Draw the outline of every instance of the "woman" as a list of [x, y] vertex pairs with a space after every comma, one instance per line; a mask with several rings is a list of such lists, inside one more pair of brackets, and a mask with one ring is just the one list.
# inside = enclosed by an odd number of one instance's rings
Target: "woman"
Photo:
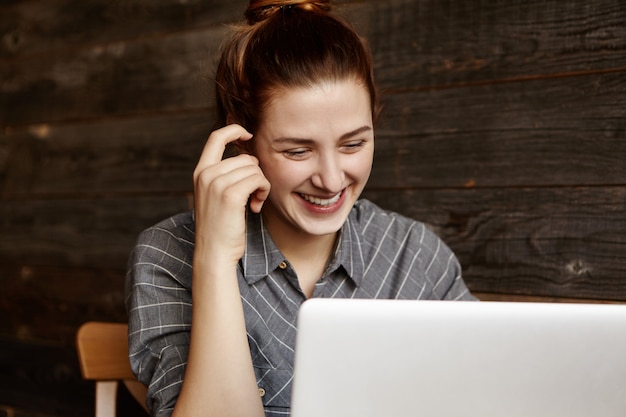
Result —
[[[248, 24], [238, 29], [224, 50], [216, 74], [217, 100], [222, 127], [211, 133], [194, 172], [195, 210], [172, 217], [142, 233], [130, 260], [127, 286], [130, 321], [130, 357], [133, 370], [148, 388], [148, 404], [154, 415], [196, 416], [288, 416], [298, 307], [309, 297], [443, 299], [473, 299], [462, 280], [459, 264], [450, 250], [421, 223], [384, 211], [368, 201], [358, 199], [370, 175], [374, 149], [374, 122], [379, 111], [370, 55], [364, 42], [347, 23], [331, 14], [328, 1], [265, 1], [251, 1], [246, 14]], [[225, 148], [231, 144], [239, 150], [238, 156], [222, 159]]]

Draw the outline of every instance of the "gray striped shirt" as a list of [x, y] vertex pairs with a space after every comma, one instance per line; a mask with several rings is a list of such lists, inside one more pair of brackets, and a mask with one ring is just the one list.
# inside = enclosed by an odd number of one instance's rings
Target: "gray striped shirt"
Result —
[[[130, 258], [127, 279], [127, 306], [129, 314], [129, 345], [131, 366], [142, 382], [148, 386], [148, 404], [154, 415], [167, 417], [171, 414], [183, 379], [187, 356], [191, 323], [191, 299], [192, 262], [194, 247], [194, 223], [192, 211], [174, 216], [143, 232], [140, 236]], [[418, 299], [473, 300], [462, 279], [459, 263], [449, 248], [422, 223], [381, 209], [366, 199], [356, 203], [342, 229], [336, 251], [323, 276], [316, 285], [313, 297], [340, 298]], [[296, 332], [295, 324], [297, 312], [305, 297], [299, 286], [295, 272], [273, 242], [259, 215], [249, 213], [247, 223], [246, 251], [238, 266], [239, 286], [243, 303], [249, 343], [258, 384], [264, 393], [263, 400], [267, 416], [287, 416], [289, 412]]]

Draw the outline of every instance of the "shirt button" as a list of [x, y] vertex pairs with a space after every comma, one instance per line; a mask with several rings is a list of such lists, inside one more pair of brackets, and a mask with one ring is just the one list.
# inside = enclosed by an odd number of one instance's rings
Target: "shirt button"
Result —
[[260, 397], [264, 397], [266, 393], [266, 392], [264, 388], [259, 388], [259, 393]]
[[279, 264], [279, 268], [284, 270], [285, 269], [287, 268], [287, 263], [284, 261], [283, 261]]

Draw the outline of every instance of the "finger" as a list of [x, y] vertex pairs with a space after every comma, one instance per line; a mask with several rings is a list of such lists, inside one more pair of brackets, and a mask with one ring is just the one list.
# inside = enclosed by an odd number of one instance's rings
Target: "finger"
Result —
[[[228, 173], [247, 166], [259, 167], [259, 162], [257, 158], [251, 155], [246, 154], [242, 154], [231, 158], [224, 159], [213, 165], [203, 167], [197, 166], [194, 172], [194, 185], [196, 186], [205, 187], [211, 183], [215, 178], [228, 174]], [[202, 180], [200, 185], [199, 182], [200, 178]]]
[[260, 166], [260, 162], [254, 155], [246, 154], [249, 158], [253, 158], [255, 164], [258, 168], [262, 178], [261, 182], [254, 192], [250, 196], [250, 206], [253, 212], [260, 213], [262, 207], [264, 202], [269, 196], [271, 185]]
[[[246, 164], [216, 175], [213, 167], [206, 170], [199, 175], [195, 190], [199, 194], [209, 193], [211, 197], [208, 201], [218, 201], [226, 192], [231, 193], [226, 199], [238, 198], [229, 191], [239, 182], [248, 177], [260, 177], [262, 181], [266, 179], [258, 165], [250, 164]], [[241, 190], [238, 199], [247, 201], [249, 197], [256, 189], [253, 188], [245, 190]]]
[[[237, 173], [237, 181], [228, 183], [214, 199], [203, 197], [197, 198], [195, 203], [196, 225], [196, 239], [200, 239], [205, 243], [219, 251], [229, 251], [229, 247], [232, 248], [231, 244], [244, 241], [245, 225], [245, 214], [248, 198], [252, 192], [269, 188], [269, 183], [265, 177], [257, 172], [252, 174], [250, 168], [244, 168]], [[239, 259], [243, 253], [238, 253], [235, 259]], [[243, 172], [247, 172], [249, 175], [238, 176]]]
[[232, 124], [219, 129], [211, 133], [211, 134], [206, 142], [197, 165], [200, 171], [221, 161], [227, 144], [234, 141], [239, 140], [245, 141], [252, 138], [252, 134], [250, 133], [241, 126], [236, 124]]
[[252, 211], [259, 214], [265, 201], [268, 198], [271, 186], [268, 180], [267, 182], [266, 187], [260, 187], [251, 195], [250, 202], [250, 207]]
[[204, 172], [199, 174], [195, 184], [196, 208], [197, 212], [203, 212], [208, 208], [208, 204], [214, 205], [214, 209], [218, 207], [228, 207], [232, 210], [242, 207], [250, 200], [254, 209], [259, 211], [269, 192], [270, 184], [257, 164], [243, 164], [239, 165], [233, 164], [235, 168], [227, 170], [222, 173], [216, 174], [216, 168], [227, 164], [221, 163], [215, 166], [207, 168]]
[[260, 210], [269, 193], [270, 187], [271, 187], [269, 181], [262, 175], [255, 175], [257, 174], [243, 177], [238, 181], [232, 185], [229, 191], [233, 191], [234, 194], [238, 195], [242, 193], [250, 197], [244, 201], [244, 207], [249, 200], [252, 209], [256, 212], [260, 212]]

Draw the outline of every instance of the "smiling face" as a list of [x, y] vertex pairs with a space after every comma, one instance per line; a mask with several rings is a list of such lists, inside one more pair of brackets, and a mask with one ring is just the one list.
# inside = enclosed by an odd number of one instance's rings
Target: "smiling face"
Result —
[[261, 118], [261, 122], [254, 138], [254, 153], [259, 159], [261, 168], [271, 185], [270, 195], [263, 207], [262, 214], [268, 229], [274, 238], [326, 236], [337, 232], [342, 226], [368, 180], [373, 162], [374, 140], [373, 125], [369, 93], [364, 86], [352, 79], [342, 81], [324, 82], [309, 88], [292, 88], [273, 95]]

